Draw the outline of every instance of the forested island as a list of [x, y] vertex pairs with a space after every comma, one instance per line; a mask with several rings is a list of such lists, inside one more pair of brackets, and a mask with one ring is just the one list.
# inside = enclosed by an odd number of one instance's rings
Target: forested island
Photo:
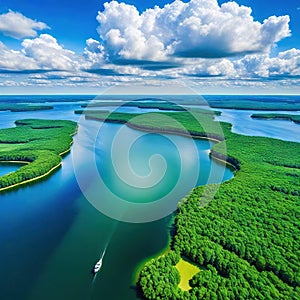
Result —
[[19, 120], [15, 122], [16, 127], [4, 129], [0, 129], [0, 162], [23, 162], [24, 166], [20, 167], [16, 172], [10, 173], [0, 177], [0, 191], [8, 189], [33, 181], [37, 180], [49, 174], [61, 165], [62, 156], [69, 151], [73, 140], [72, 137], [76, 132], [77, 128], [77, 124], [71, 121], [32, 119]]
[[256, 119], [273, 120], [281, 120], [292, 121], [292, 122], [300, 124], [300, 115], [287, 114], [269, 113], [257, 113], [251, 115], [251, 118]]
[[[299, 203], [300, 189], [299, 185], [300, 175], [300, 144], [268, 138], [244, 136], [232, 133], [230, 124], [221, 123], [223, 134], [218, 130], [212, 114], [197, 112], [197, 119], [189, 112], [148, 113], [137, 119], [135, 114], [117, 113], [108, 114], [99, 112], [99, 114], [86, 114], [86, 118], [108, 122], [125, 123], [129, 126], [141, 130], [182, 134], [190, 133], [192, 137], [210, 138], [219, 141], [211, 150], [211, 156], [228, 162], [236, 168], [235, 178], [220, 185], [211, 202], [207, 201], [216, 189], [215, 185], [195, 188], [179, 203], [174, 225], [175, 229], [171, 239], [169, 252], [146, 263], [139, 275], [138, 285], [145, 299], [300, 299], [300, 265], [299, 258], [300, 214]], [[181, 275], [177, 264], [183, 259], [198, 267], [199, 271], [189, 281], [190, 289], [183, 290], [179, 286]], [[180, 126], [166, 120], [166, 116], [175, 119]], [[182, 124], [186, 131], [181, 129]]]
[[47, 105], [33, 105], [28, 104], [4, 103], [0, 103], [0, 111], [22, 112], [28, 112], [45, 110], [49, 110], [53, 109], [53, 106]]

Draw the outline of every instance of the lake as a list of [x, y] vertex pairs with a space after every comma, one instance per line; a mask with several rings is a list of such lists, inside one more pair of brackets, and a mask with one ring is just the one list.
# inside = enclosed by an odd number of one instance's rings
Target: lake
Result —
[[[103, 178], [107, 178], [107, 185], [126, 196], [128, 201], [145, 203], [153, 201], [170, 191], [181, 175], [180, 154], [176, 154], [177, 147], [184, 146], [184, 152], [189, 153], [188, 145], [192, 140], [172, 135], [147, 134], [125, 127], [126, 137], [140, 135], [130, 154], [132, 167], [140, 176], [146, 176], [149, 171], [149, 158], [156, 153], [163, 156], [168, 167], [166, 175], [167, 179], [160, 182], [158, 189], [141, 198], [142, 192], [139, 188], [128, 190], [113, 172], [114, 167], [109, 159], [110, 155], [110, 139], [123, 126], [105, 123], [95, 141], [84, 133], [88, 128], [93, 129], [96, 122], [83, 120], [79, 132], [74, 138], [74, 146], [71, 153], [65, 157], [61, 168], [45, 180], [16, 190], [0, 194], [0, 266], [0, 298], [5, 300], [24, 299], [73, 299], [139, 299], [134, 287], [137, 269], [147, 258], [159, 254], [167, 246], [169, 238], [169, 228], [172, 214], [155, 221], [143, 223], [129, 223], [115, 220], [96, 210], [90, 202], [86, 199], [78, 185], [74, 172], [74, 152], [80, 150], [80, 158], [76, 163], [85, 178], [92, 180], [89, 165], [92, 159], [91, 150], [95, 149], [97, 167]], [[204, 140], [198, 140], [194, 142], [199, 160], [196, 167], [195, 161], [191, 161], [186, 170], [187, 174], [192, 167], [200, 169], [200, 177], [190, 179], [186, 174], [180, 189], [184, 195], [190, 188], [191, 181], [195, 185], [204, 184], [208, 179], [211, 169], [210, 183], [230, 179], [233, 175], [231, 170], [210, 159], [208, 154], [211, 143]], [[61, 103], [56, 105], [54, 111], [24, 112], [1, 112], [1, 128], [11, 127], [16, 119], [33, 118], [66, 119], [78, 120], [79, 116], [73, 114], [73, 109], [81, 108], [78, 103]], [[102, 267], [94, 280], [90, 272], [106, 247], [106, 251]], [[99, 193], [99, 200], [108, 201]]]
[[[97, 204], [87, 200], [85, 190], [81, 189], [77, 182], [78, 176], [91, 183], [95, 181], [91, 168], [96, 163], [96, 169], [103, 179], [106, 186], [130, 204], [148, 204], [172, 190], [174, 185], [184, 177], [179, 190], [184, 194], [193, 186], [213, 182], [218, 182], [232, 178], [233, 174], [231, 170], [210, 159], [208, 153], [212, 144], [204, 140], [192, 141], [186, 138], [173, 135], [150, 134], [113, 124], [104, 124], [98, 132], [99, 122], [82, 120], [78, 134], [74, 138], [74, 144], [70, 154], [64, 157], [62, 167], [44, 181], [26, 186], [12, 191], [0, 194], [0, 299], [7, 300], [21, 299], [26, 300], [55, 299], [62, 300], [93, 299], [128, 300], [139, 299], [134, 287], [137, 270], [145, 260], [164, 251], [168, 244], [171, 214], [155, 221], [143, 223], [131, 223], [115, 220], [102, 213]], [[81, 108], [81, 104], [92, 98], [79, 96], [63, 96], [35, 96], [31, 98], [18, 96], [15, 101], [20, 103], [28, 101], [39, 103], [49, 101], [55, 106], [54, 110], [33, 112], [0, 112], [0, 128], [14, 127], [14, 120], [28, 118], [68, 119], [78, 121], [80, 116], [74, 114], [73, 110]], [[254, 111], [222, 110], [223, 114], [217, 119], [233, 123], [233, 131], [241, 134], [266, 136], [298, 141], [297, 128], [289, 122], [273, 120], [269, 121], [253, 120], [249, 116]], [[158, 181], [157, 189], [144, 190], [124, 184], [121, 171], [117, 173], [111, 158], [111, 149], [116, 136], [121, 129], [127, 140], [135, 140], [131, 145], [128, 157], [133, 173], [133, 178], [140, 180], [152, 174], [151, 166], [155, 166], [156, 158], [160, 168], [166, 164], [165, 177]], [[102, 268], [93, 280], [91, 269], [106, 248]], [[96, 199], [100, 204], [110, 202], [101, 185]], [[1, 174], [14, 171], [17, 165], [0, 165]], [[139, 112], [158, 111], [133, 108], [121, 108], [128, 112]], [[116, 159], [121, 159], [125, 150], [117, 146]], [[191, 148], [195, 150], [192, 154], [200, 157], [196, 165], [193, 159], [189, 160]], [[193, 169], [199, 169], [200, 176], [195, 178]], [[181, 158], [185, 161], [185, 169], [181, 169]], [[147, 185], [149, 181], [142, 182]]]

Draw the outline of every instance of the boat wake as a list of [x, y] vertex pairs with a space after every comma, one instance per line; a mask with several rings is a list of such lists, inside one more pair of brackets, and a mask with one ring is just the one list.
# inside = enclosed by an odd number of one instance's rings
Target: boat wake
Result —
[[90, 297], [87, 299], [92, 299], [92, 293], [93, 287], [97, 277], [97, 275], [100, 270], [102, 266], [102, 262], [108, 245], [106, 243], [106, 245], [102, 254], [100, 257], [100, 258], [97, 262], [93, 268], [91, 272], [93, 274], [93, 278], [91, 284], [90, 293]]

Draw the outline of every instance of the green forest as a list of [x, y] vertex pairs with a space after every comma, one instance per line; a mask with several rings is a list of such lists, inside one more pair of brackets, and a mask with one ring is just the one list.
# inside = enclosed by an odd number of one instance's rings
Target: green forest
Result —
[[[222, 141], [224, 138], [222, 128], [219, 127], [217, 123], [213, 121], [214, 116], [221, 113], [204, 109], [197, 109], [193, 109], [193, 115], [188, 110], [181, 112], [166, 112], [162, 113], [158, 112], [147, 113], [142, 115], [137, 113], [126, 113], [116, 112], [110, 113], [103, 111], [87, 110], [79, 112], [85, 114], [85, 118], [91, 120], [105, 121], [107, 122], [125, 124], [129, 127], [151, 132], [173, 133], [178, 135], [191, 136], [195, 138], [208, 138], [213, 140]], [[204, 128], [199, 125], [199, 121], [204, 126]], [[176, 126], [176, 124], [181, 124], [181, 126]]]
[[70, 121], [53, 120], [31, 119], [15, 121], [16, 127], [4, 129], [0, 129], [0, 161], [20, 161], [29, 163], [21, 167], [15, 172], [0, 177], [0, 191], [44, 175], [49, 173], [52, 169], [60, 165], [62, 159], [62, 155], [68, 151], [72, 143], [72, 135], [74, 135], [77, 129], [77, 123]]
[[105, 101], [90, 103], [92, 104], [85, 104], [81, 106], [84, 108], [100, 107], [107, 106], [115, 106], [134, 107], [146, 109], [154, 109], [165, 110], [180, 111], [184, 111], [185, 109], [184, 107], [177, 105], [174, 103], [166, 101], [160, 102], [147, 102], [139, 100], [140, 101], [132, 101], [128, 102], [120, 103], [114, 101], [110, 102]]
[[[175, 112], [173, 113], [148, 113], [139, 118], [134, 114], [117, 113], [113, 114], [86, 115], [87, 118], [123, 123], [147, 131], [183, 133], [182, 127], [194, 137], [212, 137], [220, 141], [212, 148], [211, 156], [225, 160], [234, 165], [236, 169], [234, 178], [218, 186], [197, 187], [179, 203], [170, 245], [171, 251], [167, 254], [147, 262], [140, 273], [138, 285], [146, 299], [293, 299], [300, 299], [300, 220], [299, 196], [300, 192], [300, 144], [268, 138], [244, 136], [232, 133], [230, 124], [221, 123], [221, 132], [212, 114], [199, 113], [193, 114], [186, 112]], [[180, 275], [175, 267], [180, 258], [186, 258], [197, 265], [202, 270], [189, 281], [192, 289], [183, 292], [178, 286]], [[205, 200], [218, 189], [211, 202]], [[170, 116], [170, 122], [166, 122], [166, 116]], [[172, 117], [176, 122], [172, 122]]]

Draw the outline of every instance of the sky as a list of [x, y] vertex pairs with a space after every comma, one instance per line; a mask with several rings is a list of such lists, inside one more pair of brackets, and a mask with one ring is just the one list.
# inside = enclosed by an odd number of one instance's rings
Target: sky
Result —
[[149, 0], [141, 1], [130, 0], [121, 2], [114, 1], [108, 2], [97, 0], [43, 0], [0, 0], [0, 94], [33, 94], [88, 93], [93, 94], [119, 90], [123, 93], [179, 93], [188, 89], [203, 94], [300, 94], [300, 0], [275, 1], [265, 0], [242, 0], [228, 1], [224, 0], [156, 1]]

